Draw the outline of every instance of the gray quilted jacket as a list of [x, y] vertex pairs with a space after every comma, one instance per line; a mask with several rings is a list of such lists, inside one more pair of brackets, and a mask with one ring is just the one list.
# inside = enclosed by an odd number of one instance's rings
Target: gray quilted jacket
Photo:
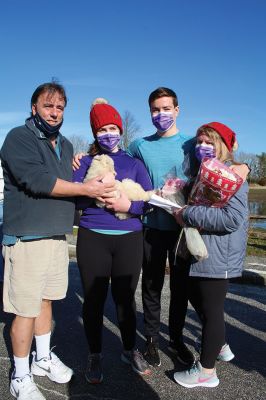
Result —
[[190, 269], [190, 276], [213, 278], [231, 278], [241, 276], [242, 273], [246, 250], [248, 225], [248, 184], [245, 182], [238, 191], [223, 208], [218, 208], [202, 206], [188, 206], [183, 213], [183, 217], [186, 225], [200, 228], [200, 232], [209, 254], [208, 258], [202, 261], [198, 261], [193, 257]]

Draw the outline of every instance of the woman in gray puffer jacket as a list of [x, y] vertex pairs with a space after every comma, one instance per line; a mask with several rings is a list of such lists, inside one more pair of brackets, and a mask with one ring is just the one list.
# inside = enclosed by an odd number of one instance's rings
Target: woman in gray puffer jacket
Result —
[[[202, 334], [200, 359], [189, 370], [175, 373], [174, 378], [180, 385], [191, 388], [199, 386], [214, 387], [220, 384], [216, 374], [215, 363], [217, 358], [229, 362], [234, 356], [225, 340], [224, 303], [230, 278], [241, 276], [246, 251], [248, 222], [248, 185], [245, 181], [236, 193], [223, 208], [210, 207], [199, 205], [186, 207], [175, 213], [176, 221], [181, 225], [199, 228], [203, 240], [207, 248], [209, 257], [201, 261], [192, 258], [190, 266], [189, 283], [190, 300], [202, 322]], [[199, 161], [206, 157], [210, 158], [214, 157], [227, 164], [235, 164], [232, 153], [237, 144], [234, 131], [219, 122], [214, 122], [201, 126], [197, 132], [197, 143], [195, 151]]]

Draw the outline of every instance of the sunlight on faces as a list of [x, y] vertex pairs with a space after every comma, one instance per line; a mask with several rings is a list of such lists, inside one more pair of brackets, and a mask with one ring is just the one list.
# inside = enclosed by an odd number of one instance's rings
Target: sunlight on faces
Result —
[[118, 126], [114, 124], [107, 124], [102, 127], [96, 132], [96, 136], [99, 146], [106, 151], [113, 153], [117, 152], [119, 149], [118, 144], [119, 146], [120, 138], [120, 130]]
[[65, 106], [65, 102], [61, 95], [57, 92], [52, 94], [48, 92], [43, 92], [38, 98], [37, 103], [32, 105], [32, 113], [34, 116], [37, 112], [49, 125], [53, 126], [57, 125], [62, 122]]
[[105, 125], [99, 129], [96, 133], [97, 136], [99, 136], [103, 135], [107, 133], [112, 133], [116, 134], [116, 133], [120, 134], [120, 130], [117, 125], [113, 124], [107, 124], [109, 125]]
[[165, 96], [166, 97], [162, 97], [155, 100], [151, 103], [150, 110], [152, 116], [156, 116], [158, 114], [162, 112], [170, 112], [173, 114], [173, 118], [176, 119], [179, 113], [179, 108], [177, 105], [175, 108], [173, 101], [173, 99], [174, 98]]
[[206, 127], [202, 133], [200, 130], [197, 136], [197, 144], [204, 144], [213, 145], [213, 146], [215, 150], [216, 158], [223, 162], [223, 161], [232, 159], [232, 156], [227, 147], [225, 143], [219, 134], [214, 130]]
[[197, 144], [204, 144], [213, 145], [215, 147], [214, 141], [207, 135], [203, 133], [202, 133], [197, 136]]

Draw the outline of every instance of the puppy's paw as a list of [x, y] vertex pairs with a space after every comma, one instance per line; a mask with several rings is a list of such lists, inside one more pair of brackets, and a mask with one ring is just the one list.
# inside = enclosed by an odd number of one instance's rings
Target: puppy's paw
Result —
[[115, 214], [115, 215], [118, 219], [123, 220], [130, 218], [132, 216], [128, 213], [122, 213], [118, 212], [116, 213]]

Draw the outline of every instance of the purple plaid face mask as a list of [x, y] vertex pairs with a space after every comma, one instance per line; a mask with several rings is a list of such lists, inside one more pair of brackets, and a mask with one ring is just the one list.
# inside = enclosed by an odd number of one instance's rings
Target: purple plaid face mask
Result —
[[216, 155], [215, 149], [213, 145], [209, 144], [197, 144], [195, 148], [195, 154], [198, 160], [201, 162], [203, 158], [214, 158]]
[[161, 112], [152, 117], [152, 121], [153, 125], [157, 128], [158, 131], [162, 133], [165, 132], [171, 128], [174, 124], [175, 120], [174, 120], [172, 112]]
[[118, 144], [120, 140], [120, 133], [116, 133], [108, 132], [104, 134], [97, 136], [97, 140], [100, 147], [106, 151], [111, 152]]

